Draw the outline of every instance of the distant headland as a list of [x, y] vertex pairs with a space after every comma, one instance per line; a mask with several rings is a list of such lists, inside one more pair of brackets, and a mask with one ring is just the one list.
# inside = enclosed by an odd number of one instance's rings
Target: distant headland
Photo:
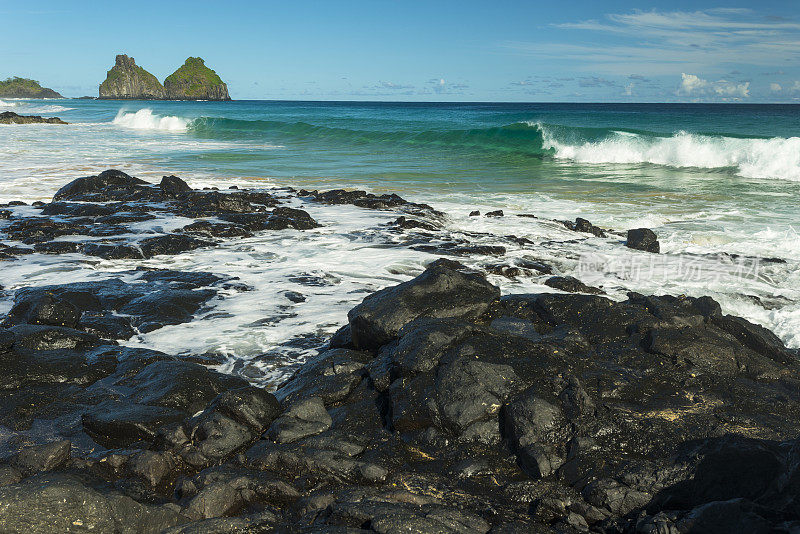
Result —
[[0, 79], [0, 98], [63, 98], [63, 96], [52, 89], [42, 87], [39, 82], [31, 79], [16, 77], [10, 77], [3, 81]]
[[165, 79], [163, 86], [155, 76], [140, 66], [136, 65], [134, 58], [124, 55], [117, 55], [115, 65], [108, 71], [106, 80], [99, 86], [99, 99], [171, 100], [205, 100], [226, 101], [231, 100], [226, 85], [215, 71], [206, 66], [203, 59], [198, 57], [188, 57], [183, 65]]

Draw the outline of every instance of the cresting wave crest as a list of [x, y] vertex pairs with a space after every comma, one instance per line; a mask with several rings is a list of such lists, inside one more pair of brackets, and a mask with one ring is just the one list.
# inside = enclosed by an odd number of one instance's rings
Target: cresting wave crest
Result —
[[733, 168], [738, 175], [747, 178], [769, 178], [800, 181], [800, 137], [762, 139], [704, 135], [681, 131], [669, 136], [647, 135], [622, 131], [610, 131], [604, 139], [573, 143], [563, 142], [544, 125], [535, 124], [541, 129], [544, 149], [552, 149], [556, 158], [591, 164], [630, 164], [645, 163], [680, 168], [703, 168], [710, 169]]
[[682, 131], [669, 135], [647, 131], [567, 126], [537, 122], [522, 122], [490, 128], [399, 131], [352, 129], [299, 122], [233, 119], [218, 117], [204, 117], [196, 119], [157, 115], [147, 108], [134, 112], [120, 111], [112, 123], [129, 128], [174, 131], [191, 131], [203, 137], [231, 140], [240, 139], [250, 141], [268, 136], [271, 142], [312, 138], [333, 142], [357, 144], [388, 143], [412, 146], [446, 147], [478, 153], [497, 152], [525, 157], [552, 157], [584, 164], [651, 164], [678, 168], [727, 169], [744, 178], [800, 181], [800, 137], [765, 139], [689, 133]]
[[160, 116], [156, 114], [149, 108], [145, 108], [134, 112], [128, 112], [124, 110], [120, 110], [112, 121], [112, 124], [128, 128], [146, 130], [182, 131], [186, 131], [191, 121], [190, 119], [173, 116]]

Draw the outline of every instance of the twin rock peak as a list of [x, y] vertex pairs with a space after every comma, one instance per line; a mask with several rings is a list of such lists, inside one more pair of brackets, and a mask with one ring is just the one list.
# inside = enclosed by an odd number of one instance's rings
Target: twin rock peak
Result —
[[227, 86], [215, 72], [206, 66], [203, 59], [198, 57], [188, 57], [183, 65], [165, 79], [163, 86], [155, 76], [136, 64], [133, 58], [126, 55], [117, 55], [115, 65], [108, 71], [106, 80], [99, 86], [99, 99], [184, 100], [231, 100]]

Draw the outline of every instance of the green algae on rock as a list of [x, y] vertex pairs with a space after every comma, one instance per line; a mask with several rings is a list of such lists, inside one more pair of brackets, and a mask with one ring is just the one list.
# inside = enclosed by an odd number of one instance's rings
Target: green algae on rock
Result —
[[164, 88], [155, 76], [136, 64], [133, 58], [126, 55], [117, 55], [115, 65], [108, 71], [106, 80], [99, 86], [99, 99], [135, 99], [156, 100], [165, 99], [165, 92]]
[[199, 57], [189, 57], [181, 67], [165, 79], [164, 86], [167, 98], [174, 100], [231, 100], [226, 85], [215, 71], [206, 66], [203, 59]]

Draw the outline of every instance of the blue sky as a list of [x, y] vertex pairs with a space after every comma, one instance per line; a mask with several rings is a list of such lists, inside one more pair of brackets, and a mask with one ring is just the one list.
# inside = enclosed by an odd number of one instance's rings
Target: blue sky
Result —
[[0, 0], [0, 16], [5, 22], [0, 38], [0, 77], [15, 75], [35, 78], [68, 96], [94, 95], [118, 53], [126, 53], [162, 80], [191, 55], [199, 55], [224, 78], [234, 99], [385, 100], [430, 101], [589, 101], [594, 102], [685, 101], [800, 102], [800, 12], [797, 1], [776, 1], [711, 3], [680, 1], [638, 2], [573, 0], [569, 2], [455, 1], [428, 2], [379, 0], [340, 2], [200, 1], [77, 2], [41, 0], [29, 5]]

